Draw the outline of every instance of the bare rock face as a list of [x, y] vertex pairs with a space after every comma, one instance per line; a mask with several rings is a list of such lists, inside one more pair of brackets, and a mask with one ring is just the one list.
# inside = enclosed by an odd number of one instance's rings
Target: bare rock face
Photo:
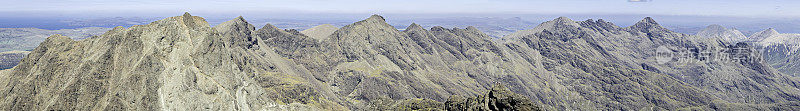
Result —
[[[736, 52], [725, 49], [754, 49], [751, 45], [722, 43], [673, 32], [662, 27], [649, 17], [630, 27], [620, 27], [602, 20], [573, 21], [565, 17], [546, 22], [533, 30], [512, 39], [497, 41], [473, 27], [461, 28], [434, 27], [427, 30], [413, 23], [403, 32], [386, 23], [383, 17], [376, 15], [338, 29], [324, 39], [317, 39], [296, 30], [279, 29], [270, 25], [257, 29], [241, 17], [211, 27], [202, 18], [186, 14], [128, 28], [116, 28], [103, 35], [77, 41], [58, 35], [50, 37], [23, 59], [18, 66], [7, 71], [0, 71], [0, 100], [0, 109], [7, 110], [393, 110], [433, 110], [453, 108], [460, 110], [474, 109], [483, 110], [532, 110], [536, 109], [551, 110], [744, 110], [795, 109], [800, 99], [800, 82], [769, 67], [760, 56], [759, 52]], [[655, 48], [692, 55], [698, 55], [705, 51], [720, 52], [714, 58], [728, 58], [713, 62], [706, 56], [687, 56], [658, 62]], [[455, 95], [476, 98], [459, 98]], [[743, 58], [729, 61], [732, 57]], [[498, 83], [504, 86], [492, 87]]]

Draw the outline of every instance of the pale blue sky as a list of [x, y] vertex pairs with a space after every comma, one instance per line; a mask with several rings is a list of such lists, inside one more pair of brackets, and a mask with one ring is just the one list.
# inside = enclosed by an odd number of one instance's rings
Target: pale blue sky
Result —
[[0, 14], [5, 13], [37, 12], [70, 13], [86, 14], [91, 13], [116, 13], [165, 14], [174, 15], [181, 12], [204, 13], [210, 14], [219, 13], [272, 12], [290, 13], [294, 12], [309, 13], [407, 13], [411, 14], [428, 13], [492, 13], [515, 14], [641, 14], [676, 15], [698, 15], [721, 16], [758, 17], [781, 17], [796, 18], [800, 17], [800, 1], [794, 0], [652, 0], [648, 2], [628, 2], [628, 0], [263, 0], [259, 1], [239, 0], [217, 1], [207, 0], [81, 0], [0, 0], [5, 6], [0, 7]]

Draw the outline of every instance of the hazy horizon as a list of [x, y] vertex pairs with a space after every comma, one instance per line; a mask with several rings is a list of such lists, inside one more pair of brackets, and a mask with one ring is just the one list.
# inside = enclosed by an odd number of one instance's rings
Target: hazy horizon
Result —
[[25, 1], [6, 1], [9, 5], [0, 8], [0, 16], [11, 17], [88, 16], [167, 16], [183, 12], [190, 12], [197, 14], [220, 16], [238, 15], [287, 14], [299, 13], [306, 14], [518, 14], [590, 14], [613, 15], [670, 15], [693, 16], [721, 16], [759, 18], [800, 18], [800, 1], [780, 0], [751, 1], [747, 0], [707, 0], [703, 1], [687, 0], [582, 0], [546, 0], [537, 1], [515, 0], [440, 0], [436, 1], [416, 0], [397, 0], [381, 1], [377, 3], [373, 1], [345, 0], [308, 0], [286, 1], [273, 0], [259, 1], [234, 0], [230, 1], [216, 1], [202, 0], [198, 1], [178, 0], [124, 0], [112, 1], [90, 0], [64, 0], [60, 1], [29, 0]]
[[[414, 0], [370, 2], [364, 2], [356, 0], [315, 0], [281, 1], [272, 0], [262, 1], [246, 1], [242, 0], [224, 1], [196, 1], [174, 0], [161, 1], [151, 0], [130, 0], [112, 1], [90, 0], [68, 0], [58, 1], [31, 0], [27, 1], [5, 1], [13, 5], [0, 8], [0, 28], [22, 28], [63, 29], [87, 27], [109, 27], [139, 25], [189, 12], [193, 15], [204, 17], [213, 25], [241, 16], [257, 25], [280, 22], [290, 24], [310, 25], [315, 24], [348, 24], [368, 17], [373, 14], [383, 15], [390, 24], [403, 27], [413, 22], [437, 23], [432, 21], [447, 19], [470, 18], [511, 18], [518, 17], [524, 21], [536, 24], [562, 16], [568, 17], [576, 21], [590, 19], [603, 19], [624, 27], [631, 25], [645, 17], [652, 17], [662, 25], [671, 29], [684, 30], [695, 30], [711, 24], [717, 24], [750, 32], [759, 31], [768, 28], [775, 28], [781, 32], [800, 33], [800, 7], [796, 6], [800, 1], [777, 0], [757, 1], [735, 0], [713, 0], [703, 1], [681, 0], [566, 0], [529, 1], [517, 0], [475, 0], [457, 1], [453, 0], [433, 1]], [[292, 26], [278, 26], [282, 28], [299, 28]], [[442, 25], [440, 24], [421, 24], [425, 25]]]

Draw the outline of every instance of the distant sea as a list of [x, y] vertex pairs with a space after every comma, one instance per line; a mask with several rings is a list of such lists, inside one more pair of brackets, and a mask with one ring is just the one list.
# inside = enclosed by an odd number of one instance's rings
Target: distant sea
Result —
[[[69, 29], [87, 27], [85, 26], [75, 26], [65, 22], [64, 23], [62, 19], [46, 18], [0, 18], [0, 28], [36, 28], [52, 30], [65, 29]], [[114, 26], [110, 26], [108, 27], [112, 27]]]

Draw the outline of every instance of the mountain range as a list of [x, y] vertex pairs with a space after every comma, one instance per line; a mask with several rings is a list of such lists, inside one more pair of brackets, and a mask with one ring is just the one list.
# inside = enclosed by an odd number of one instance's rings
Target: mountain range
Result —
[[785, 74], [797, 77], [800, 77], [800, 63], [798, 63], [800, 56], [797, 49], [800, 48], [800, 34], [784, 33], [780, 33], [772, 28], [757, 32], [747, 37], [742, 34], [737, 29], [730, 29], [717, 25], [711, 25], [704, 29], [696, 35], [703, 38], [712, 38], [724, 40], [724, 42], [733, 43], [741, 42], [750, 44], [755, 46], [756, 50], [760, 52], [767, 63], [779, 71]]
[[7, 110], [468, 110], [759, 110], [791, 110], [800, 108], [800, 79], [778, 72], [753, 44], [728, 42], [720, 37], [704, 37], [677, 33], [660, 26], [654, 19], [647, 17], [631, 26], [622, 27], [603, 20], [575, 21], [562, 16], [531, 29], [517, 32], [501, 40], [496, 40], [474, 27], [458, 28], [447, 28], [436, 26], [427, 29], [414, 22], [401, 31], [387, 23], [382, 16], [376, 15], [331, 31], [334, 27], [322, 26], [319, 30], [301, 32], [293, 29], [280, 29], [269, 24], [257, 29], [241, 16], [211, 27], [204, 18], [186, 14], [167, 18], [144, 25], [136, 25], [128, 28], [117, 27], [103, 34], [77, 41], [62, 35], [50, 36], [34, 49], [13, 68], [0, 71], [0, 109]]
[[753, 35], [754, 42], [759, 48], [764, 55], [767, 62], [775, 68], [784, 73], [790, 75], [797, 77], [800, 77], [800, 51], [798, 50], [800, 47], [800, 34], [782, 34], [770, 28], [766, 30], [759, 32]]

